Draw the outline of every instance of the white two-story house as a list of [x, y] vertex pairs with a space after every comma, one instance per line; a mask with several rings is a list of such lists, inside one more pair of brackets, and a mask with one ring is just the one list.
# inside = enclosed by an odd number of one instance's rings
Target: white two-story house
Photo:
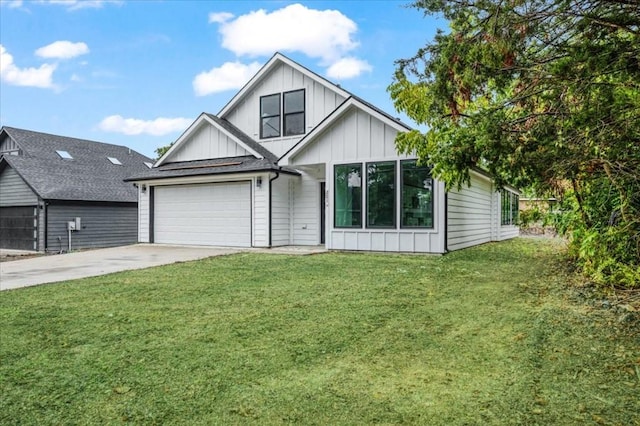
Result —
[[443, 183], [431, 177], [429, 167], [417, 163], [415, 157], [397, 154], [394, 142], [397, 133], [410, 130], [407, 125], [277, 52], [217, 115], [202, 113], [149, 171], [126, 179], [137, 184], [139, 197], [139, 242], [151, 243], [243, 247], [271, 247], [289, 245], [324, 246], [328, 249], [401, 252], [441, 253], [487, 242], [511, 238], [519, 234], [515, 223], [518, 205], [516, 189], [497, 190], [489, 176], [481, 172], [472, 171], [471, 185], [459, 191], [446, 191]]

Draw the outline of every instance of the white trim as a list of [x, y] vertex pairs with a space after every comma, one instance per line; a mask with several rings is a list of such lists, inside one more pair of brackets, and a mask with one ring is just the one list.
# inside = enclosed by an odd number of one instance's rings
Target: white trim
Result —
[[172, 154], [175, 151], [187, 141], [196, 130], [200, 128], [203, 122], [205, 122], [212, 126], [227, 136], [237, 144], [257, 158], [262, 159], [265, 157], [259, 153], [221, 126], [209, 117], [206, 113], [202, 113], [187, 129], [176, 141], [171, 147], [152, 167], [157, 167], [165, 163], [165, 162]]
[[291, 160], [313, 142], [316, 138], [333, 125], [345, 114], [352, 108], [357, 108], [382, 122], [400, 132], [405, 132], [411, 130], [402, 123], [392, 119], [353, 97], [350, 97], [342, 103], [342, 104], [306, 135], [278, 160], [277, 164], [282, 166], [291, 165]]
[[278, 52], [267, 62], [223, 108], [217, 115], [222, 118], [231, 111], [266, 75], [280, 63], [283, 63], [293, 68], [297, 71], [312, 79], [318, 83], [346, 98], [350, 96], [350, 94], [336, 85], [323, 78], [317, 74], [309, 70]]

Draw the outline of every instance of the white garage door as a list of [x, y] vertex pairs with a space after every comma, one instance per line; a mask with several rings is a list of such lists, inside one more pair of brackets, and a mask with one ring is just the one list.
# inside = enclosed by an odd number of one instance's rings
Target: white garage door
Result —
[[250, 182], [232, 182], [228, 183], [165, 186], [154, 187], [154, 239], [156, 243], [196, 245], [251, 247], [251, 217]]

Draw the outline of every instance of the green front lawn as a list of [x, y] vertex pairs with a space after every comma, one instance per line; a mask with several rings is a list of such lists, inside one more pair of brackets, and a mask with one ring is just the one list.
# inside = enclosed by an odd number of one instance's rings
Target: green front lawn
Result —
[[549, 240], [520, 239], [485, 245], [439, 257], [336, 253], [308, 256], [241, 254], [0, 293], [0, 424], [202, 424], [494, 424], [640, 424], [640, 344], [637, 320], [614, 309], [597, 308], [566, 287], [568, 277], [561, 265], [563, 245]]

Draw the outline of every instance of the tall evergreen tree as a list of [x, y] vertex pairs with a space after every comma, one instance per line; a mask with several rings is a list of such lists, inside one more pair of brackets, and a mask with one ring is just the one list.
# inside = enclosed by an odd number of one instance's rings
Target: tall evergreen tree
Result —
[[510, 182], [542, 192], [553, 191], [570, 200], [573, 213], [566, 224], [572, 233], [574, 252], [587, 272], [603, 283], [640, 287], [640, 2], [636, 0], [419, 0], [412, 5], [425, 13], [443, 16], [450, 22], [449, 32], [439, 31], [433, 42], [419, 49], [414, 57], [398, 60], [394, 80], [388, 88], [396, 108], [427, 128], [425, 132], [414, 131], [398, 135], [396, 143], [400, 152], [416, 151], [421, 159], [435, 165], [434, 174], [449, 185], [461, 185], [468, 181], [470, 167], [483, 166], [495, 176], [499, 185]]

